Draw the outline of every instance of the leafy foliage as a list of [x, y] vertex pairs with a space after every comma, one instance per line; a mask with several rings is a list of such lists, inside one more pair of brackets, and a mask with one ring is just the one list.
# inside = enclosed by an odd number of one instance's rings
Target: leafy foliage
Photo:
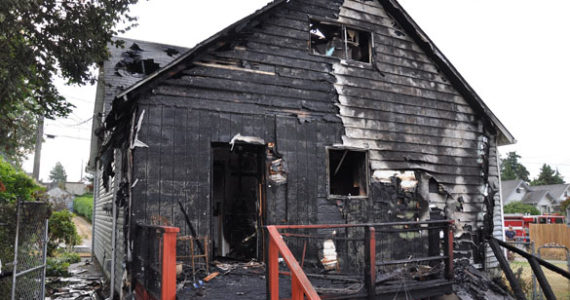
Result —
[[77, 232], [75, 225], [72, 220], [73, 214], [67, 210], [61, 210], [53, 213], [49, 219], [49, 231], [48, 254], [52, 256], [60, 243], [65, 243], [66, 246], [70, 248], [80, 243], [81, 242], [81, 238]]
[[30, 201], [38, 198], [40, 194], [44, 191], [44, 188], [40, 186], [30, 177], [22, 171], [17, 169], [9, 163], [0, 157], [0, 204], [8, 202], [10, 203], [14, 203], [18, 200]]
[[519, 213], [535, 215], [540, 215], [540, 211], [535, 207], [531, 205], [523, 203], [519, 201], [514, 201], [504, 206], [504, 213]]
[[[108, 43], [119, 44], [111, 37], [129, 29], [136, 19], [128, 15], [128, 7], [139, 0], [91, 0], [79, 1], [45, 0], [4, 0], [0, 6], [0, 104], [0, 152], [13, 161], [21, 160], [26, 153], [34, 148], [36, 121], [42, 117], [51, 118], [67, 116], [73, 107], [60, 94], [53, 83], [55, 77], [60, 76], [69, 84], [85, 84], [94, 81], [94, 77], [89, 71], [90, 67], [107, 59], [108, 53], [106, 48]], [[120, 30], [114, 29], [119, 22], [124, 25]]]
[[508, 152], [506, 158], [501, 160], [501, 167], [500, 165], [501, 173], [501, 180], [510, 180], [519, 179], [523, 180], [527, 182], [530, 181], [529, 177], [529, 173], [525, 166], [520, 163], [519, 160], [522, 157], [515, 152]]
[[530, 184], [533, 186], [545, 185], [556, 184], [563, 184], [564, 182], [563, 176], [560, 174], [558, 170], [554, 171], [549, 165], [545, 164], [544, 163], [537, 178], [534, 179]]
[[60, 276], [67, 277], [71, 276], [68, 270], [70, 264], [76, 263], [81, 261], [79, 254], [71, 252], [62, 252], [60, 253], [56, 253], [54, 257], [48, 257], [47, 260], [46, 276]]
[[85, 194], [85, 195], [78, 197], [75, 198], [73, 204], [73, 210], [79, 215], [84, 217], [90, 222], [92, 222], [93, 202], [93, 194]]
[[67, 180], [67, 175], [65, 170], [63, 166], [60, 162], [57, 162], [53, 169], [50, 172], [49, 179], [58, 184], [59, 187], [63, 189]]

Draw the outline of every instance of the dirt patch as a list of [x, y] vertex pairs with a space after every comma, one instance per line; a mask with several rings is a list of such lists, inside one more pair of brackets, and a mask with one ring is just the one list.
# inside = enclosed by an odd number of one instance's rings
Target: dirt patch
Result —
[[74, 216], [73, 221], [76, 227], [78, 234], [81, 236], [82, 240], [82, 245], [80, 246], [86, 246], [91, 247], [92, 235], [92, 225], [87, 221], [83, 218], [78, 216]]

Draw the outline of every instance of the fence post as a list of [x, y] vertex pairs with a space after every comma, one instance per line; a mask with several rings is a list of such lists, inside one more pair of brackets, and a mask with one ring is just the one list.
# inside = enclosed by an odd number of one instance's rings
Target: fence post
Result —
[[43, 261], [43, 265], [44, 267], [42, 279], [41, 288], [41, 293], [42, 299], [45, 298], [45, 281], [47, 265], [47, 252], [48, 236], [49, 220], [47, 217], [45, 221], [44, 238]]
[[162, 275], [161, 296], [161, 300], [176, 300], [176, 238], [179, 228], [175, 227], [165, 227], [163, 235], [162, 268]]
[[375, 227], [365, 227], [365, 261], [366, 265], [365, 272], [365, 285], [368, 292], [368, 299], [376, 299], [376, 244]]
[[21, 203], [18, 199], [17, 204], [16, 230], [15, 237], [14, 249], [13, 276], [12, 281], [11, 300], [15, 300], [16, 292], [16, 286], [17, 278], [18, 270], [17, 272], [18, 262], [18, 254], [19, 236], [19, 232], [21, 213], [20, 214], [21, 207]]

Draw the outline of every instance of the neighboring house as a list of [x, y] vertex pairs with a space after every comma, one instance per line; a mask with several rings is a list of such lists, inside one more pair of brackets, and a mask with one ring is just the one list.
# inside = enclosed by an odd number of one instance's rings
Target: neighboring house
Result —
[[541, 213], [548, 213], [559, 212], [560, 208], [560, 203], [565, 200], [568, 196], [570, 184], [543, 185], [541, 186], [531, 186], [522, 180], [514, 180], [502, 181], [501, 188], [501, 192], [503, 199], [503, 204], [505, 205], [515, 201], [518, 201], [535, 206]]
[[560, 206], [561, 202], [567, 200], [570, 195], [570, 184], [566, 183], [564, 184], [544, 185], [531, 187], [535, 190], [543, 190], [548, 191], [553, 198], [554, 198], [553, 211], [560, 211]]
[[65, 190], [72, 194], [76, 196], [79, 196], [84, 194], [88, 192], [87, 186], [88, 185], [82, 182], [66, 182], [65, 185]]
[[47, 191], [48, 200], [52, 205], [55, 210], [62, 210], [67, 209], [71, 211], [73, 210], [73, 204], [74, 196], [70, 193], [58, 187], [55, 187]]
[[[472, 264], [494, 266], [496, 259], [482, 247], [481, 232], [503, 238], [497, 146], [514, 143], [512, 136], [432, 42], [395, 1], [277, 0], [189, 50], [165, 45], [126, 40], [124, 49], [110, 48], [111, 57], [100, 69], [95, 115], [105, 119], [95, 119], [90, 166], [95, 172], [94, 254], [108, 274], [114, 266], [115, 288], [120, 291], [130, 285], [121, 279], [131, 277], [129, 255], [138, 246], [132, 240], [134, 224], [161, 221], [181, 228], [182, 235], [190, 232], [177, 201], [182, 202], [199, 235], [211, 237], [211, 255], [263, 259], [262, 225], [271, 224], [371, 223], [436, 219], [455, 219], [455, 257], [469, 259]], [[407, 251], [399, 247], [388, 247], [395, 251]]]
[[527, 193], [521, 202], [527, 204], [531, 205], [535, 207], [539, 210], [541, 214], [548, 214], [554, 212], [553, 207], [555, 203], [555, 199], [548, 191], [544, 190], [538, 190], [534, 191], [531, 191]]
[[501, 181], [501, 192], [504, 205], [517, 201], [518, 202], [522, 201], [527, 194], [531, 191], [531, 188], [525, 181], [516, 179], [516, 180]]

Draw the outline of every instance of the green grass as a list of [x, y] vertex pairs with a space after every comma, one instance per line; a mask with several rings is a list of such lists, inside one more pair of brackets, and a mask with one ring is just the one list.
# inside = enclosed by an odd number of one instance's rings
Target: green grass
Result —
[[85, 217], [90, 223], [92, 222], [93, 202], [93, 195], [91, 194], [86, 194], [75, 198], [73, 205], [73, 208], [76, 214]]

